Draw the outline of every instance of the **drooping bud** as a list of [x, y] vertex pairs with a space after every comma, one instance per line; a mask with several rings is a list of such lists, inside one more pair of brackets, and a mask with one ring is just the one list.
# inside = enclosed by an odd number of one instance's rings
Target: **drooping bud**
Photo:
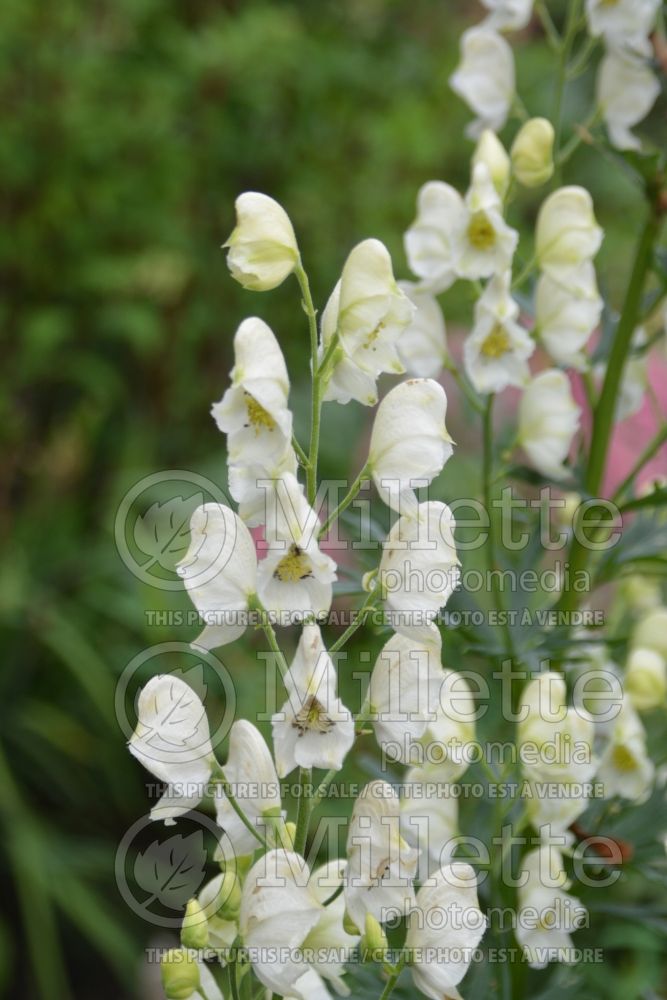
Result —
[[367, 912], [365, 919], [364, 933], [360, 942], [360, 952], [363, 961], [374, 962], [380, 962], [384, 961], [388, 947], [388, 943], [386, 935], [382, 927], [376, 918], [371, 914]]
[[633, 707], [640, 711], [648, 710], [659, 706], [665, 702], [667, 695], [667, 666], [663, 657], [653, 649], [643, 648], [635, 648], [630, 654], [627, 665], [626, 672], [625, 687]]
[[207, 947], [209, 936], [207, 919], [200, 904], [196, 899], [192, 898], [187, 904], [181, 931], [181, 943], [184, 948], [197, 950]]
[[554, 173], [553, 150], [555, 133], [552, 124], [545, 118], [537, 117], [529, 120], [521, 127], [512, 145], [510, 154], [514, 176], [524, 187], [535, 187], [545, 184]]
[[200, 975], [198, 966], [195, 960], [187, 950], [179, 948], [170, 950], [162, 957], [160, 969], [162, 984], [167, 1000], [186, 1000], [200, 987]]
[[247, 289], [255, 291], [268, 291], [280, 285], [294, 270], [299, 260], [299, 253], [295, 234], [289, 216], [278, 202], [264, 194], [253, 192], [244, 192], [236, 200], [237, 225], [223, 246], [229, 249], [227, 263], [232, 276]]
[[478, 162], [484, 163], [488, 171], [492, 181], [500, 197], [504, 198], [508, 188], [510, 179], [510, 159], [502, 143], [494, 132], [490, 129], [484, 129], [477, 144], [472, 160], [473, 171]]

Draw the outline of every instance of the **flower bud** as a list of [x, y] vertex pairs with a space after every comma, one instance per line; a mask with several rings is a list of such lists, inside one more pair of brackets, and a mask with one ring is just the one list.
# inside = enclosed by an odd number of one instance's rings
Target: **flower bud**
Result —
[[218, 896], [220, 904], [216, 912], [220, 916], [231, 919], [237, 916], [240, 908], [242, 891], [239, 879], [235, 871], [227, 869], [223, 874]]
[[547, 182], [553, 174], [554, 168], [553, 158], [554, 128], [546, 118], [537, 117], [529, 120], [521, 127], [512, 145], [510, 155], [514, 174], [519, 183], [527, 187], [537, 187]]
[[627, 665], [625, 687], [634, 708], [640, 711], [652, 709], [657, 707], [664, 703], [667, 695], [667, 666], [662, 656], [654, 650], [645, 648], [634, 648], [630, 654]]
[[472, 160], [473, 173], [476, 165], [481, 162], [486, 166], [494, 186], [501, 199], [505, 196], [509, 185], [510, 177], [510, 159], [502, 143], [494, 132], [490, 129], [485, 129], [482, 133], [476, 147]]
[[186, 1000], [200, 987], [200, 975], [198, 966], [194, 958], [185, 949], [171, 949], [161, 958], [161, 978], [164, 991], [167, 1000]]
[[346, 909], [343, 916], [343, 928], [348, 934], [357, 936], [359, 933], [359, 929]]
[[661, 655], [663, 659], [667, 659], [667, 607], [660, 607], [652, 610], [639, 621], [632, 634], [631, 645], [635, 647], [653, 650]]
[[363, 961], [374, 961], [383, 962], [388, 948], [388, 943], [386, 935], [378, 920], [371, 914], [366, 912], [364, 932], [360, 942], [360, 951]]
[[295, 234], [290, 220], [284, 209], [273, 199], [261, 193], [247, 192], [236, 198], [237, 225], [223, 246], [229, 248], [227, 263], [232, 276], [247, 289], [255, 291], [268, 291], [280, 285], [293, 271], [299, 259], [299, 253]]
[[192, 898], [188, 901], [181, 931], [181, 943], [184, 948], [197, 950], [207, 947], [209, 937], [207, 919], [200, 904], [196, 899]]

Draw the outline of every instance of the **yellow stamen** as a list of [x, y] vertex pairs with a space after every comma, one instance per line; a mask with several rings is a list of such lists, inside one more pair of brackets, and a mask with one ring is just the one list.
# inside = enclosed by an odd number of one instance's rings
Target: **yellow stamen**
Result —
[[375, 350], [376, 348], [372, 346], [378, 338], [380, 333], [385, 328], [385, 322], [381, 321], [371, 332], [366, 339], [363, 345], [364, 349], [369, 349]]
[[281, 559], [273, 573], [273, 577], [283, 582], [287, 582], [292, 583], [312, 576], [312, 569], [309, 558], [304, 554], [298, 546], [292, 544], [289, 549], [287, 554]]
[[500, 358], [511, 349], [511, 342], [508, 334], [501, 324], [496, 324], [489, 335], [486, 337], [481, 346], [481, 354], [488, 358], [495, 359]]
[[616, 769], [625, 773], [631, 772], [637, 769], [637, 762], [635, 757], [632, 753], [626, 746], [619, 744], [614, 747], [612, 753], [612, 760]]
[[484, 211], [479, 211], [473, 214], [469, 223], [467, 233], [469, 241], [474, 248], [480, 250], [487, 250], [493, 247], [496, 242], [496, 233], [487, 215]]
[[253, 396], [246, 392], [244, 392], [246, 408], [250, 425], [255, 428], [256, 435], [263, 429], [270, 431], [274, 430], [276, 426], [276, 422], [268, 412]]

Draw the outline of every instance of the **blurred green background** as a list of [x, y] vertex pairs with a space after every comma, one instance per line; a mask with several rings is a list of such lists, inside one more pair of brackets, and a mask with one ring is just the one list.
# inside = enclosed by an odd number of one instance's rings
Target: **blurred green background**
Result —
[[[148, 810], [144, 771], [130, 757], [114, 713], [114, 683], [132, 657], [155, 642], [192, 639], [193, 627], [151, 627], [146, 609], [191, 609], [186, 597], [142, 586], [121, 562], [113, 541], [114, 514], [125, 492], [143, 476], [174, 467], [198, 472], [225, 486], [224, 443], [208, 413], [225, 388], [234, 329], [252, 312], [267, 318], [283, 345], [293, 374], [296, 416], [303, 414], [308, 366], [307, 330], [292, 281], [269, 296], [250, 295], [230, 280], [220, 246], [233, 226], [233, 198], [244, 189], [264, 190], [282, 202], [295, 224], [317, 303], [322, 306], [352, 245], [371, 234], [384, 240], [394, 255], [397, 275], [407, 277], [400, 236], [412, 218], [418, 185], [437, 176], [465, 188], [471, 145], [461, 137], [470, 114], [448, 89], [461, 31], [480, 15], [474, 4], [441, 0], [346, 0], [307, 2], [108, 0], [47, 4], [34, 0], [5, 0], [0, 7], [0, 143], [2, 396], [0, 622], [4, 666], [0, 678], [1, 895], [6, 904], [0, 927], [0, 994], [33, 998], [154, 996], [140, 969], [142, 951], [156, 931], [128, 912], [115, 887], [114, 854], [122, 834]], [[584, 150], [571, 167], [594, 191], [601, 223], [613, 223], [602, 256], [611, 287], [625, 265], [625, 242], [635, 221], [638, 195], [621, 172], [603, 169]], [[613, 922], [600, 933], [620, 957], [613, 976], [576, 987], [580, 997], [644, 995], [632, 990], [658, 981], [659, 934]], [[344, 476], [357, 465], [349, 443], [369, 416], [353, 405], [326, 413], [322, 474]], [[530, 111], [548, 107], [552, 85], [551, 60], [536, 27], [520, 37], [520, 88]], [[251, 637], [226, 651], [224, 660], [238, 684], [238, 715], [253, 717], [257, 641]], [[478, 489], [478, 463], [472, 444], [456, 468], [456, 488]], [[591, 96], [591, 78], [578, 79], [567, 109], [573, 119]], [[466, 291], [451, 296], [449, 325], [468, 320]], [[525, 225], [530, 225], [539, 197], [522, 201]], [[452, 414], [455, 437], [468, 434], [462, 414]], [[566, 4], [553, 4], [556, 21]], [[494, 994], [493, 980], [479, 995]]]

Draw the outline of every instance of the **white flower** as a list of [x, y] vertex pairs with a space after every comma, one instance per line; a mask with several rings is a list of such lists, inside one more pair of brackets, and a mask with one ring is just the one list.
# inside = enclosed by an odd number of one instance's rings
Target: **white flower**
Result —
[[[228, 758], [223, 770], [233, 796], [251, 824], [257, 828], [260, 835], [265, 836], [273, 821], [281, 816], [280, 786], [271, 755], [264, 739], [258, 729], [248, 721], [242, 719], [234, 722], [230, 730]], [[217, 822], [224, 830], [232, 843], [236, 857], [252, 854], [258, 846], [258, 841], [240, 818], [227, 797], [221, 794], [216, 797]]]
[[430, 634], [428, 626], [446, 603], [459, 582], [460, 572], [453, 534], [455, 522], [448, 506], [438, 500], [419, 504], [415, 515], [405, 515], [399, 518], [392, 527], [384, 544], [378, 575], [378, 581], [392, 628], [396, 631], [422, 640]]
[[157, 675], [144, 686], [139, 696], [137, 708], [138, 719], [136, 728], [128, 744], [129, 750], [155, 777], [169, 785], [159, 802], [151, 810], [150, 817], [154, 820], [164, 820], [167, 825], [172, 825], [177, 817], [196, 807], [203, 796], [215, 761], [210, 740], [209, 727], [204, 706], [195, 691], [179, 677], [170, 675]]
[[289, 377], [282, 352], [273, 332], [263, 320], [254, 317], [242, 321], [234, 337], [235, 364], [231, 373], [232, 385], [225, 393], [221, 401], [213, 405], [211, 412], [219, 429], [228, 435], [229, 463], [258, 464], [271, 463], [290, 446], [292, 431], [292, 416], [288, 407]]
[[442, 675], [442, 682], [434, 716], [429, 723], [420, 741], [422, 746], [420, 757], [424, 762], [423, 769], [429, 773], [432, 780], [453, 782], [459, 779], [469, 766], [470, 759], [466, 748], [475, 741], [475, 722], [476, 708], [470, 686], [465, 678], [453, 670], [445, 669]]
[[418, 858], [417, 852], [410, 847], [400, 834], [400, 802], [397, 794], [388, 782], [374, 781], [365, 786], [355, 803], [348, 831], [347, 848], [348, 865], [345, 874], [345, 899], [347, 912], [358, 928], [364, 928], [366, 912], [381, 922], [386, 922], [398, 914], [404, 915], [413, 907], [415, 898], [413, 884]]
[[499, 30], [520, 30], [528, 25], [532, 15], [534, 0], [482, 0], [483, 4], [490, 12], [483, 23], [487, 26]]
[[667, 665], [664, 658], [655, 650], [639, 647], [631, 650], [626, 667], [625, 678], [625, 689], [633, 706], [640, 711], [652, 709], [664, 704], [667, 697]]
[[510, 272], [492, 278], [475, 306], [475, 325], [464, 345], [464, 364], [467, 375], [478, 393], [500, 392], [509, 386], [523, 386], [530, 380], [530, 370], [526, 361], [533, 353], [535, 345], [530, 335], [516, 320], [519, 311], [518, 306], [509, 293]]
[[429, 485], [440, 473], [453, 451], [452, 442], [445, 425], [447, 398], [441, 385], [430, 379], [410, 379], [397, 385], [382, 399], [375, 416], [371, 436], [367, 468], [383, 501], [395, 510], [408, 510], [417, 507], [414, 489]]
[[[304, 949], [310, 949], [316, 957], [312, 967], [317, 974], [331, 983], [337, 994], [345, 996], [349, 995], [349, 989], [342, 978], [344, 971], [344, 965], [352, 959], [354, 950], [360, 938], [349, 933], [344, 929], [345, 899], [343, 892], [327, 903], [344, 881], [346, 866], [345, 860], [337, 859], [328, 862], [313, 870], [308, 886], [311, 892], [324, 907], [318, 922], [304, 941]], [[311, 1000], [311, 992], [303, 988], [303, 984], [300, 980], [299, 984], [307, 1000]], [[321, 960], [317, 959], [318, 954], [325, 956]]]
[[430, 181], [423, 185], [418, 192], [416, 218], [404, 236], [405, 250], [410, 270], [422, 280], [424, 287], [437, 294], [448, 289], [457, 278], [457, 263], [462, 235], [465, 229], [467, 215], [462, 197], [451, 185], [438, 181]]
[[258, 565], [257, 578], [257, 594], [264, 608], [279, 615], [285, 615], [285, 624], [291, 624], [298, 619], [310, 615], [318, 617], [328, 612], [332, 599], [332, 585], [336, 577], [336, 565], [330, 557], [320, 551], [318, 540], [320, 522], [315, 512], [308, 503], [301, 486], [292, 474], [286, 474], [276, 485], [274, 500], [270, 508], [265, 531], [268, 548], [265, 556]]
[[446, 794], [449, 789], [448, 783], [437, 776], [433, 768], [414, 767], [405, 774], [403, 785], [405, 793], [401, 801], [401, 831], [406, 841], [420, 852], [419, 865], [419, 877], [422, 882], [434, 871], [450, 860], [454, 852], [458, 835], [458, 798], [452, 794]]
[[604, 786], [604, 794], [606, 798], [617, 795], [632, 801], [641, 802], [647, 798], [653, 783], [655, 768], [647, 753], [645, 730], [629, 699], [625, 698], [620, 711], [606, 735], [605, 748], [601, 753], [600, 762], [596, 777]]
[[247, 626], [247, 611], [250, 599], [256, 590], [257, 562], [254, 542], [246, 526], [231, 509], [222, 504], [208, 503], [195, 508], [190, 521], [191, 540], [187, 553], [178, 565], [177, 570], [194, 605], [206, 624], [204, 629], [193, 644], [209, 650], [240, 638]]
[[[218, 912], [228, 903], [230, 892], [224, 873], [220, 873], [205, 884], [197, 895], [197, 901], [205, 915], [208, 931], [208, 943], [211, 948], [226, 949], [232, 946], [237, 935], [237, 929], [235, 920], [223, 918]], [[235, 891], [239, 891], [237, 880]]]
[[367, 697], [369, 718], [373, 724], [377, 740], [386, 756], [407, 763], [411, 744], [422, 736], [437, 707], [443, 675], [441, 664], [441, 639], [437, 626], [432, 626], [429, 641], [421, 642], [396, 634], [384, 645], [377, 658], [370, 679]]
[[641, 618], [632, 632], [631, 641], [633, 647], [640, 647], [654, 650], [667, 660], [667, 607], [658, 607], [651, 610]]
[[281, 284], [295, 268], [299, 259], [299, 252], [293, 228], [287, 213], [276, 201], [264, 194], [247, 191], [236, 199], [237, 224], [224, 246], [229, 248], [227, 263], [232, 276], [246, 288], [255, 291], [271, 290]]
[[433, 1000], [448, 998], [459, 998], [457, 987], [470, 966], [474, 953], [486, 929], [486, 919], [478, 904], [476, 874], [470, 865], [461, 861], [442, 866], [420, 889], [416, 898], [416, 908], [409, 918], [405, 946], [410, 950], [412, 978], [417, 989]]
[[502, 216], [502, 203], [487, 168], [482, 162], [474, 166], [472, 182], [465, 199], [467, 214], [466, 224], [457, 265], [457, 273], [462, 277], [473, 280], [504, 272], [509, 269], [518, 240], [518, 233], [507, 225]]
[[655, 20], [656, 14], [660, 6], [661, 0], [600, 0], [586, 0], [586, 15], [590, 32], [594, 37], [603, 36], [606, 42], [615, 47], [627, 47], [647, 54], [649, 49], [647, 39]]
[[230, 465], [228, 469], [228, 485], [230, 494], [237, 503], [239, 515], [246, 525], [253, 527], [266, 524], [271, 510], [275, 507], [276, 493], [281, 490], [280, 481], [290, 476], [296, 477], [298, 466], [297, 457], [292, 447], [288, 445], [282, 453], [278, 450], [264, 456], [262, 463], [246, 464], [242, 462]]
[[594, 257], [601, 245], [603, 234], [595, 219], [591, 196], [585, 189], [575, 186], [558, 188], [542, 203], [538, 216], [536, 230], [536, 254], [541, 269], [550, 273], [554, 278], [569, 281], [572, 277], [572, 272]]
[[593, 264], [586, 262], [565, 282], [559, 277], [553, 277], [548, 273], [541, 274], [537, 284], [535, 306], [536, 329], [541, 340], [552, 358], [559, 364], [582, 371], [588, 367], [589, 362], [584, 350], [591, 334], [598, 324], [603, 306], [597, 287]]
[[413, 304], [416, 310], [412, 320], [401, 335], [397, 345], [398, 353], [407, 373], [416, 377], [436, 377], [443, 369], [447, 359], [447, 345], [445, 320], [439, 304], [434, 296], [414, 283], [408, 282], [399, 282], [399, 286], [405, 293]]
[[558, 480], [566, 478], [569, 472], [564, 463], [569, 453], [572, 441], [579, 427], [580, 409], [573, 399], [569, 380], [564, 373], [555, 369], [546, 369], [533, 378], [525, 389], [519, 404], [519, 426], [518, 441], [528, 456], [532, 465], [544, 476]]
[[309, 885], [310, 872], [306, 863], [300, 855], [278, 849], [270, 851], [256, 862], [249, 871], [244, 884], [240, 911], [239, 928], [244, 945], [248, 950], [254, 973], [267, 989], [281, 996], [291, 995], [306, 998], [297, 984], [307, 968], [301, 956], [301, 949], [307, 936], [316, 926], [323, 912], [323, 906]]
[[471, 161], [473, 170], [478, 163], [484, 164], [501, 199], [505, 197], [509, 185], [511, 169], [510, 159], [502, 143], [496, 134], [490, 129], [484, 129], [479, 138]]
[[606, 53], [599, 67], [597, 81], [597, 101], [607, 127], [610, 141], [616, 148], [623, 150], [641, 150], [641, 142], [630, 130], [647, 116], [660, 92], [660, 83], [646, 60], [631, 53], [612, 49]]
[[322, 316], [320, 360], [336, 334], [340, 349], [324, 396], [325, 400], [334, 399], [342, 403], [355, 399], [367, 406], [377, 401], [376, 378], [383, 372], [403, 373], [404, 369], [397, 350], [397, 341], [411, 322], [415, 308], [394, 279], [391, 258], [385, 246], [377, 239], [366, 239], [352, 249], [345, 263], [339, 284], [335, 288]]
[[452, 88], [468, 105], [478, 118], [466, 129], [468, 136], [477, 137], [486, 126], [497, 133], [504, 126], [514, 97], [515, 87], [515, 73], [512, 49], [500, 35], [488, 27], [480, 26], [466, 30], [461, 38], [461, 61], [449, 81]]
[[511, 148], [511, 159], [514, 176], [524, 187], [536, 187], [546, 183], [554, 172], [553, 149], [555, 134], [552, 124], [545, 118], [537, 117], [528, 120], [523, 124], [516, 137]]
[[519, 887], [516, 937], [532, 968], [544, 968], [550, 961], [575, 962], [572, 940], [569, 934], [584, 923], [587, 917], [587, 910], [580, 902], [565, 891], [569, 886], [559, 850], [551, 844], [545, 844], [527, 854], [523, 859], [520, 876], [526, 879]]
[[319, 627], [305, 624], [292, 664], [284, 679], [287, 690], [288, 698], [280, 711], [273, 716], [272, 722], [277, 771], [281, 778], [290, 773], [295, 767], [340, 769], [354, 740], [354, 724], [351, 714], [336, 695], [336, 668], [324, 645]]

